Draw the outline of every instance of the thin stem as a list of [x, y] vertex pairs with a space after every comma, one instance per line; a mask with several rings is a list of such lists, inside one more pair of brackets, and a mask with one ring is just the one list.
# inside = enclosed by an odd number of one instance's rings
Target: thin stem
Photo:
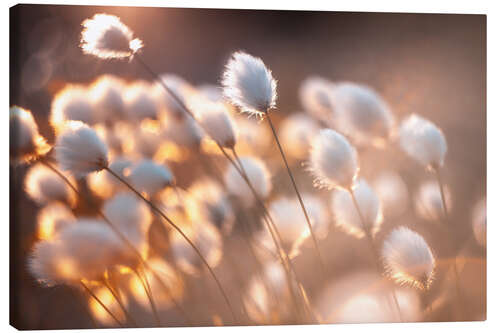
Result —
[[299, 191], [294, 177], [289, 166], [288, 162], [283, 149], [280, 142], [276, 131], [270, 116], [270, 112], [266, 112], [266, 118], [271, 129], [276, 143], [278, 147], [283, 161], [297, 197], [298, 199], [304, 215], [305, 216], [310, 233], [313, 240], [314, 246], [318, 256], [323, 275], [323, 279], [326, 280], [327, 272], [319, 247], [319, 243], [315, 235], [312, 224], [306, 209], [301, 195]]
[[92, 298], [98, 302], [98, 303], [111, 317], [120, 327], [124, 327], [124, 326], [116, 317], [110, 310], [95, 294], [89, 287], [82, 281], [80, 281], [80, 283], [83, 287], [84, 289]]
[[[363, 227], [365, 234], [371, 249], [372, 254], [373, 254], [376, 267], [380, 275], [384, 276], [383, 272], [383, 268], [382, 268], [376, 255], [377, 251], [376, 245], [372, 235], [371, 230], [367, 224], [358, 202], [355, 196], [353, 189], [349, 188], [349, 192], [354, 205], [356, 209]], [[396, 306], [400, 321], [403, 322], [403, 318], [399, 302], [395, 293], [395, 288], [391, 288], [391, 294]]]
[[137, 327], [137, 323], [130, 314], [123, 303], [120, 296], [116, 293], [119, 291], [115, 291], [113, 287], [110, 284], [107, 278], [105, 277], [102, 282], [103, 284], [108, 290], [119, 305], [122, 311], [131, 323], [136, 327]]
[[140, 282], [148, 298], [149, 303], [153, 314], [157, 325], [161, 327], [161, 324], [157, 310], [156, 305], [153, 298], [151, 288], [148, 281], [146, 272], [143, 271], [142, 277], [139, 269], [133, 269], [133, 270]]
[[446, 222], [448, 222], [448, 211], [447, 204], [445, 196], [444, 185], [442, 179], [441, 173], [439, 168], [436, 168], [434, 169], [439, 186], [440, 193], [443, 206], [443, 212]]
[[225, 292], [219, 280], [210, 266], [199, 249], [175, 223], [168, 217], [153, 203], [147, 199], [138, 191], [131, 185], [119, 175], [109, 168], [103, 168], [127, 187], [146, 203], [150, 206], [152, 210], [162, 217], [166, 222], [178, 232], [193, 249], [200, 258], [209, 271], [216, 283], [232, 315], [234, 321], [236, 321], [236, 317], [228, 297]]
[[[140, 253], [128, 240], [114, 225], [104, 214], [99, 208], [97, 211], [98, 214], [120, 239], [132, 252], [137, 258], [153, 275], [158, 281], [164, 290], [172, 299], [173, 304], [181, 315], [190, 323], [192, 323], [188, 316], [186, 312], [181, 308], [179, 304], [171, 294], [169, 288], [163, 281], [159, 275], [145, 262]], [[79, 191], [69, 180], [65, 175], [47, 161], [41, 158], [39, 162], [45, 165], [62, 179], [77, 195], [81, 200], [83, 197]]]

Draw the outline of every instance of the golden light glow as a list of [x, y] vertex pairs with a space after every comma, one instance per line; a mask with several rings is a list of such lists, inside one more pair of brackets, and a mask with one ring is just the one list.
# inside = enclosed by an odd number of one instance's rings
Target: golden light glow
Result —
[[[92, 290], [96, 296], [113, 314], [117, 319], [123, 322], [125, 319], [125, 315], [121, 309], [118, 302], [114, 298], [112, 294], [107, 288], [103, 287], [97, 287]], [[94, 298], [90, 297], [88, 301], [88, 305], [91, 312], [95, 319], [101, 323], [101, 324], [113, 326], [117, 324], [114, 320], [107, 312]], [[127, 298], [122, 293], [122, 301], [126, 306], [128, 302]]]
[[64, 205], [60, 203], [56, 202], [43, 208], [38, 214], [37, 220], [38, 224], [38, 238], [42, 240], [53, 240], [59, 231], [67, 225], [75, 222], [76, 219], [72, 212]]

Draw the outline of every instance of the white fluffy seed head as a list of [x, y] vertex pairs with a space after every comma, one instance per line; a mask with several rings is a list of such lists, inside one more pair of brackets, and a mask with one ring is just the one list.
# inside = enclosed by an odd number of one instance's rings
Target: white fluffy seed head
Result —
[[334, 91], [334, 99], [335, 109], [339, 116], [339, 126], [344, 133], [349, 133], [357, 143], [379, 146], [383, 145], [388, 140], [393, 129], [394, 121], [393, 116], [387, 104], [377, 93], [367, 86], [346, 82], [336, 84]]
[[[444, 207], [439, 186], [439, 184], [435, 181], [426, 181], [420, 185], [415, 200], [415, 207], [418, 214], [421, 218], [431, 221], [441, 221], [445, 216]], [[451, 192], [446, 184], [444, 187], [444, 193], [446, 201], [446, 207], [450, 212], [453, 204]]]
[[409, 201], [409, 193], [406, 184], [402, 178], [398, 173], [391, 171], [386, 171], [379, 174], [373, 182], [373, 187], [381, 202], [383, 210], [384, 216], [391, 217], [398, 217], [406, 211]]
[[399, 140], [401, 148], [411, 157], [426, 167], [435, 169], [443, 166], [445, 157], [447, 150], [447, 145], [445, 137], [440, 128], [431, 122], [415, 114], [414, 113], [402, 122], [399, 131]]
[[145, 119], [157, 119], [158, 117], [159, 108], [155, 98], [151, 92], [152, 88], [150, 83], [139, 81], [128, 86], [124, 93], [125, 109], [126, 113], [130, 120], [137, 121]]
[[133, 39], [133, 32], [116, 16], [104, 14], [95, 14], [92, 18], [82, 21], [83, 30], [81, 36], [81, 41], [80, 46], [84, 53], [96, 56], [103, 59], [122, 58], [130, 58], [143, 47], [142, 41], [137, 38]]
[[37, 280], [48, 285], [63, 283], [74, 284], [83, 279], [90, 280], [96, 280], [102, 278], [105, 271], [112, 266], [119, 263], [120, 257], [120, 240], [107, 225], [100, 221], [87, 219], [81, 219], [64, 228], [58, 235], [54, 241], [41, 241], [35, 247], [29, 262], [30, 270]]
[[405, 227], [400, 227], [393, 231], [384, 242], [382, 250], [382, 258], [387, 272], [392, 279], [403, 285], [410, 285], [420, 289], [428, 289], [432, 281], [435, 264], [435, 260], [432, 252], [428, 245], [422, 236], [415, 232]]
[[133, 186], [138, 190], [146, 193], [150, 196], [153, 196], [157, 193], [165, 188], [174, 184], [174, 177], [169, 168], [163, 165], [160, 165], [149, 159], [145, 159], [133, 166], [130, 172], [129, 178]]
[[[147, 234], [152, 221], [152, 215], [147, 205], [136, 196], [130, 193], [121, 193], [116, 195], [105, 203], [103, 209], [104, 213], [113, 224], [134, 246], [141, 254], [145, 255], [147, 254], [148, 244]], [[124, 246], [124, 251], [128, 253], [131, 251], [128, 248]]]
[[110, 75], [102, 75], [95, 81], [89, 89], [89, 93], [92, 103], [95, 115], [95, 119], [100, 122], [109, 123], [124, 118], [125, 108], [123, 96], [123, 92], [126, 88], [126, 83], [118, 77]]
[[482, 247], [486, 247], [487, 239], [487, 217], [486, 198], [482, 198], [474, 207], [472, 214], [472, 226], [475, 238], [478, 244], [482, 246]]
[[[30, 168], [25, 177], [25, 189], [30, 198], [40, 205], [46, 204], [53, 201], [57, 201], [68, 204], [73, 207], [76, 203], [76, 195], [72, 189], [53, 171], [43, 164], [36, 164]], [[75, 183], [71, 176], [67, 175], [68, 179], [74, 184]]]
[[196, 117], [201, 126], [210, 138], [223, 147], [228, 149], [234, 148], [236, 141], [236, 133], [235, 124], [228, 112], [225, 105], [222, 103], [215, 103], [207, 101], [203, 105], [203, 107], [197, 109]]
[[352, 187], [353, 183], [357, 177], [359, 169], [357, 152], [353, 146], [348, 142], [346, 138], [334, 130], [328, 129], [323, 129], [315, 136], [311, 144], [309, 164], [309, 169], [315, 177], [315, 185], [321, 187], [325, 187], [329, 189], [336, 188], [341, 188], [348, 189]]
[[9, 140], [10, 146], [10, 157], [12, 161], [19, 162], [28, 162], [37, 158], [45, 154], [50, 150], [50, 146], [47, 144], [45, 139], [39, 134], [37, 125], [30, 111], [17, 106], [12, 106], [9, 110], [9, 130], [10, 136]]
[[167, 122], [166, 126], [163, 130], [163, 135], [165, 139], [171, 141], [177, 145], [189, 148], [198, 149], [200, 145], [203, 138], [203, 131], [193, 119], [189, 117], [186, 117], [182, 119], [176, 119], [174, 118]]
[[273, 77], [270, 70], [265, 65], [262, 60], [243, 52], [235, 52], [229, 61], [226, 65], [223, 75], [222, 84], [224, 88], [224, 96], [232, 103], [241, 109], [241, 111], [254, 115], [260, 115], [275, 107], [277, 96], [276, 90], [277, 82]]
[[368, 184], [364, 179], [359, 179], [354, 188], [354, 195], [362, 215], [361, 217], [349, 192], [342, 190], [337, 190], [332, 193], [331, 202], [331, 209], [335, 217], [336, 225], [346, 232], [356, 237], [361, 238], [366, 236], [366, 232], [370, 232], [372, 236], [376, 234], [380, 228], [383, 218], [382, 209], [380, 202], [376, 193]]
[[[256, 192], [260, 199], [265, 200], [271, 191], [272, 186], [270, 173], [262, 160], [251, 157], [241, 157], [240, 160], [251, 184], [252, 184]], [[227, 191], [238, 199], [243, 206], [248, 207], [252, 206], [255, 201], [255, 197], [245, 181], [241, 176], [233, 165], [230, 165], [223, 176]]]
[[102, 170], [108, 166], [108, 150], [106, 145], [99, 137], [95, 131], [83, 123], [74, 121], [69, 121], [66, 125], [61, 133], [57, 138], [55, 147], [56, 159], [61, 168], [72, 173], [75, 177], [80, 178], [85, 176], [89, 173]]
[[334, 101], [334, 91], [335, 85], [331, 82], [323, 78], [317, 76], [313, 76], [305, 79], [301, 84], [299, 88], [299, 98], [302, 105], [306, 112], [310, 113], [312, 116], [328, 125], [333, 126], [337, 119]]
[[303, 159], [307, 158], [311, 144], [311, 141], [314, 136], [320, 129], [319, 124], [312, 118], [304, 114], [297, 113], [286, 118], [282, 123], [279, 130], [279, 136], [284, 145], [287, 149], [287, 153], [297, 159]]
[[72, 212], [67, 206], [63, 204], [58, 202], [54, 202], [46, 206], [38, 212], [37, 217], [37, 233], [38, 239], [45, 240], [54, 240], [57, 236], [61, 230], [62, 230], [68, 225], [75, 222], [76, 218]]
[[67, 121], [80, 121], [89, 125], [96, 123], [96, 119], [94, 110], [89, 92], [84, 86], [78, 85], [67, 85], [66, 87], [57, 93], [52, 102], [50, 118], [50, 122], [56, 133], [57, 134], [63, 130]]
[[[187, 81], [182, 77], [172, 74], [167, 73], [160, 76], [161, 82], [158, 81], [153, 84], [153, 94], [157, 100], [160, 106], [167, 114], [175, 119], [180, 119], [187, 116], [186, 111], [172, 95], [174, 94], [180, 102], [186, 106], [191, 95], [195, 93], [196, 89]], [[170, 91], [170, 92], [165, 91], [165, 85]]]

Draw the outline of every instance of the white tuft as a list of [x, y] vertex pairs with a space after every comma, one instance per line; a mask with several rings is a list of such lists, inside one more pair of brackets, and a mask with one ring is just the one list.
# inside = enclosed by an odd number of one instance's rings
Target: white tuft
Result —
[[447, 150], [447, 145], [445, 137], [441, 130], [431, 122], [415, 114], [414, 113], [402, 122], [399, 132], [399, 137], [400, 145], [407, 154], [425, 167], [436, 168], [443, 166], [445, 157]]
[[174, 184], [174, 177], [169, 168], [163, 165], [160, 165], [148, 159], [145, 159], [133, 166], [130, 172], [129, 178], [133, 186], [138, 190], [146, 193], [151, 196], [152, 196], [165, 188]]
[[333, 130], [329, 129], [323, 129], [313, 139], [310, 152], [309, 168], [315, 177], [315, 184], [320, 187], [325, 187], [329, 189], [336, 188], [341, 188], [348, 189], [352, 187], [353, 183], [357, 177], [359, 169], [357, 152], [353, 146], [349, 143], [345, 137]]
[[196, 121], [189, 117], [186, 117], [181, 119], [177, 119], [173, 118], [168, 121], [162, 133], [165, 139], [171, 141], [177, 145], [184, 147], [197, 149], [200, 145], [203, 137], [203, 131], [199, 126]]
[[121, 79], [115, 76], [109, 75], [102, 75], [93, 83], [89, 90], [89, 94], [91, 99], [95, 115], [96, 121], [112, 124], [113, 122], [124, 118], [125, 107], [122, 93], [126, 88], [126, 83]]
[[422, 236], [415, 232], [405, 227], [400, 227], [393, 231], [384, 242], [382, 250], [382, 256], [387, 272], [393, 280], [403, 285], [410, 285], [422, 289], [427, 289], [432, 281], [435, 264], [435, 260], [431, 250]]
[[409, 193], [406, 184], [402, 178], [398, 173], [390, 171], [386, 171], [379, 174], [372, 184], [374, 189], [381, 201], [383, 209], [384, 216], [391, 217], [397, 217], [402, 215], [407, 209], [409, 201]]
[[203, 129], [211, 139], [224, 148], [234, 148], [236, 141], [236, 135], [235, 124], [228, 112], [225, 105], [221, 103], [215, 103], [207, 101], [204, 105], [196, 110], [196, 118]]
[[[242, 157], [240, 160], [247, 175], [257, 194], [261, 200], [265, 200], [271, 191], [272, 186], [270, 173], [262, 160], [250, 157]], [[255, 201], [255, 197], [245, 181], [235, 168], [233, 165], [229, 166], [224, 175], [224, 181], [228, 192], [232, 195], [239, 199], [240, 203], [245, 207], [249, 207], [253, 205]]]
[[91, 100], [89, 92], [84, 86], [76, 85], [68, 85], [57, 94], [52, 101], [50, 118], [50, 122], [57, 135], [64, 127], [66, 122], [71, 120], [80, 121], [89, 125], [96, 123], [96, 119], [94, 109]]
[[9, 110], [10, 156], [12, 160], [19, 162], [33, 160], [40, 156], [45, 154], [50, 150], [50, 146], [46, 142], [44, 138], [39, 134], [37, 125], [30, 111], [17, 106], [12, 106]]
[[120, 58], [131, 58], [137, 51], [143, 47], [142, 41], [138, 38], [133, 39], [133, 32], [116, 16], [104, 14], [95, 14], [91, 19], [87, 19], [82, 22], [83, 30], [81, 36], [81, 42], [80, 46], [84, 53], [96, 56], [103, 59]]
[[[177, 119], [187, 117], [186, 111], [182, 105], [187, 106], [188, 100], [195, 91], [196, 89], [187, 81], [181, 77], [173, 74], [162, 74], [160, 77], [161, 81], [156, 81], [153, 86], [153, 94], [161, 107], [167, 114]], [[165, 85], [171, 92], [166, 92]], [[173, 93], [177, 98], [177, 99], [172, 96]]]
[[128, 86], [124, 93], [125, 109], [126, 113], [130, 120], [134, 120], [153, 119], [157, 119], [159, 110], [157, 102], [154, 96], [151, 92], [152, 86], [146, 82], [139, 81]]
[[335, 86], [333, 83], [323, 78], [317, 76], [313, 76], [305, 79], [301, 84], [299, 88], [299, 98], [302, 105], [306, 112], [310, 113], [315, 118], [330, 126], [334, 126], [338, 117], [336, 113], [334, 102], [334, 97], [333, 93]]
[[224, 88], [224, 95], [229, 101], [240, 108], [244, 112], [256, 115], [260, 115], [275, 107], [277, 98], [276, 89], [277, 82], [272, 76], [271, 72], [265, 65], [261, 59], [252, 56], [243, 52], [235, 52], [227, 64], [223, 75], [222, 84]]
[[332, 193], [331, 200], [331, 209], [335, 217], [336, 225], [348, 233], [356, 237], [361, 238], [366, 236], [366, 232], [370, 232], [373, 237], [378, 231], [383, 221], [382, 208], [376, 193], [363, 178], [357, 181], [354, 190], [354, 195], [362, 215], [361, 217], [349, 192], [342, 190], [337, 190]]
[[297, 113], [286, 118], [282, 123], [279, 130], [279, 135], [280, 139], [287, 148], [287, 152], [295, 158], [298, 159], [306, 159], [308, 155], [312, 139], [320, 129], [319, 124], [312, 118], [304, 114]]
[[67, 123], [62, 132], [57, 138], [55, 147], [56, 155], [56, 159], [61, 168], [72, 173], [75, 177], [80, 178], [85, 176], [89, 173], [102, 170], [108, 166], [108, 151], [107, 147], [94, 130], [90, 128], [86, 125], [80, 122], [71, 121]]
[[[76, 195], [73, 191], [56, 173], [46, 166], [42, 164], [36, 164], [30, 168], [25, 177], [25, 189], [30, 198], [40, 205], [46, 204], [52, 201], [57, 201], [69, 204], [70, 206], [74, 206], [76, 203]], [[72, 177], [68, 175], [68, 179], [74, 184]]]
[[[421, 218], [431, 221], [439, 221], [446, 217], [445, 216], [444, 207], [438, 182], [434, 181], [426, 181], [420, 185], [415, 200], [415, 207], [418, 214]], [[445, 184], [444, 188], [444, 192], [446, 200], [446, 206], [448, 210], [451, 210], [453, 202], [449, 188]]]
[[37, 235], [39, 239], [44, 240], [53, 240], [56, 238], [60, 231], [70, 224], [75, 222], [76, 218], [72, 212], [67, 206], [63, 204], [58, 202], [54, 202], [46, 206], [38, 212], [37, 217]]
[[393, 116], [387, 104], [377, 93], [367, 86], [346, 82], [335, 85], [334, 93], [334, 101], [335, 109], [339, 117], [339, 126], [343, 133], [349, 134], [358, 144], [369, 144], [377, 146], [383, 145], [388, 139], [393, 130], [394, 121]]

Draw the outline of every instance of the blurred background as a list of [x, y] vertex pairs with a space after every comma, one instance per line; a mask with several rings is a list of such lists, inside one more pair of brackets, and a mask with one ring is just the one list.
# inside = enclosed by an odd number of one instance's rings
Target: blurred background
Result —
[[[262, 58], [278, 81], [278, 106], [275, 115], [278, 122], [288, 114], [302, 109], [297, 94], [300, 83], [310, 75], [319, 75], [333, 81], [351, 81], [371, 86], [387, 101], [398, 120], [415, 111], [441, 127], [448, 141], [448, 152], [443, 175], [453, 194], [451, 218], [465, 257], [481, 259], [467, 261], [460, 280], [466, 291], [468, 320], [483, 320], [486, 315], [486, 253], [471, 240], [471, 211], [475, 203], [486, 195], [486, 15], [457, 15], [238, 10], [34, 5], [19, 5], [11, 8], [10, 53], [10, 105], [18, 105], [32, 111], [42, 134], [52, 143], [54, 136], [47, 122], [53, 96], [67, 83], [90, 83], [105, 72], [130, 80], [152, 80], [136, 62], [103, 61], [84, 55], [78, 47], [81, 22], [97, 13], [115, 14], [144, 41], [143, 58], [156, 72], [178, 74], [193, 84], [219, 84], [224, 65], [233, 51], [242, 50]], [[24, 193], [21, 184], [25, 170], [11, 167], [10, 188], [10, 273], [11, 323], [19, 329], [49, 329], [91, 327], [88, 316], [73, 299], [77, 292], [67, 287], [41, 288], [26, 271], [26, 259], [34, 243], [37, 207]], [[320, 245], [334, 279], [347, 279], [371, 266], [368, 246], [363, 242], [335, 230]], [[389, 166], [402, 175], [412, 196], [421, 182], [432, 177], [398, 151], [364, 150], [361, 159], [361, 175], [370, 180]], [[396, 225], [407, 225], [422, 234], [435, 252], [446, 257], [449, 246], [441, 230], [420, 220], [414, 215], [411, 203], [408, 212], [397, 219], [386, 220], [376, 240], [380, 242]], [[311, 299], [320, 303], [328, 291], [314, 287], [316, 262], [310, 250], [295, 260], [300, 278], [311, 291]], [[432, 314], [420, 319], [430, 321], [454, 320], [452, 306], [445, 301]], [[293, 163], [300, 189], [314, 192], [310, 176], [300, 163]], [[273, 174], [274, 192], [292, 194], [288, 176], [282, 171]], [[447, 269], [438, 267], [436, 289], [447, 281], [442, 275]], [[223, 263], [218, 269], [223, 280], [229, 283], [231, 278]], [[182, 324], [172, 312], [166, 315], [173, 326]], [[189, 183], [190, 174], [176, 174], [181, 182]], [[270, 155], [278, 154], [270, 141]], [[234, 298], [237, 291], [233, 288], [231, 294]], [[200, 325], [213, 323], [200, 321]]]

